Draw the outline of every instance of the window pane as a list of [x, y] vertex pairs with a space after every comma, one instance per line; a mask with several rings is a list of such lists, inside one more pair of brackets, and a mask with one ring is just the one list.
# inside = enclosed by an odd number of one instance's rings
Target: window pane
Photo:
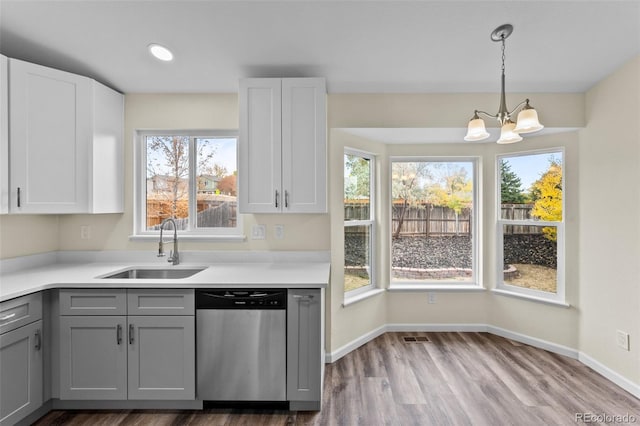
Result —
[[552, 293], [557, 293], [557, 226], [526, 226], [504, 225], [503, 229], [504, 283], [520, 287]]
[[197, 173], [197, 209], [196, 222], [198, 228], [227, 228], [236, 226], [237, 216], [237, 192], [236, 181], [237, 171], [236, 138], [196, 138]]
[[529, 220], [562, 221], [563, 173], [563, 157], [562, 152], [547, 153], [504, 157], [499, 160], [501, 185], [500, 189], [501, 207], [501, 218], [511, 220]]
[[147, 136], [145, 143], [147, 163], [146, 188], [146, 230], [157, 230], [164, 219], [171, 217], [175, 219], [178, 229], [187, 229], [188, 225], [189, 164], [189, 137], [183, 136]]
[[344, 226], [345, 262], [344, 270], [345, 282], [345, 292], [371, 285], [371, 224], [364, 226]]
[[471, 281], [473, 276], [473, 201], [473, 161], [447, 162], [431, 161], [429, 162], [392, 162], [392, 276], [393, 280], [438, 281]]
[[370, 220], [370, 204], [371, 200], [370, 183], [371, 170], [370, 165], [370, 160], [356, 155], [345, 154], [344, 159], [344, 207], [345, 221], [354, 220]]

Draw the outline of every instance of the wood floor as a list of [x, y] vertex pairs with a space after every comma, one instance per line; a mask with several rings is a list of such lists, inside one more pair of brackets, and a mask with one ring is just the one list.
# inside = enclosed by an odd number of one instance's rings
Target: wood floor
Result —
[[[626, 416], [634, 423], [640, 423], [640, 401], [578, 361], [486, 333], [386, 333], [326, 367], [323, 408], [321, 412], [262, 411], [221, 409], [198, 411], [53, 411], [38, 421], [36, 425], [309, 425], [560, 425], [613, 423], [612, 418], [586, 416]], [[405, 342], [404, 336], [426, 336], [430, 341]]]

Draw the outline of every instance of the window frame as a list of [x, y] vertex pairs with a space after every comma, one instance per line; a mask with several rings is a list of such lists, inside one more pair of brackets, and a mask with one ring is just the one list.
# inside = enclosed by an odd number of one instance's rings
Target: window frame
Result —
[[[533, 300], [557, 304], [566, 305], [565, 251], [566, 241], [565, 237], [566, 217], [566, 151], [564, 147], [549, 148], [505, 153], [496, 155], [495, 165], [496, 175], [495, 195], [496, 203], [495, 221], [496, 231], [496, 262], [495, 266], [496, 276], [495, 290], [500, 293], [521, 297]], [[562, 157], [562, 221], [526, 220], [501, 219], [501, 171], [500, 164], [502, 159], [554, 153], [560, 153]], [[518, 225], [542, 227], [555, 227], [557, 232], [556, 237], [557, 264], [556, 273], [556, 293], [547, 292], [509, 284], [504, 282], [504, 225]]]
[[[389, 221], [389, 231], [387, 236], [389, 243], [388, 257], [389, 261], [389, 290], [461, 290], [465, 291], [484, 290], [482, 270], [482, 253], [479, 249], [482, 237], [482, 228], [480, 227], [482, 210], [481, 202], [482, 198], [480, 192], [482, 187], [480, 183], [482, 156], [389, 156], [389, 163], [388, 195]], [[393, 202], [393, 162], [469, 162], [473, 165], [472, 176], [472, 208], [471, 228], [472, 270], [471, 281], [420, 280], [415, 280], [411, 282], [400, 281], [393, 279]]]
[[[146, 137], [153, 136], [184, 136], [189, 138], [189, 198], [188, 202], [189, 214], [189, 230], [177, 230], [181, 239], [190, 239], [210, 241], [229, 240], [227, 241], [244, 240], [243, 231], [242, 216], [236, 209], [236, 227], [200, 228], [192, 226], [196, 224], [197, 204], [197, 167], [193, 166], [197, 164], [195, 144], [198, 139], [213, 139], [232, 138], [236, 139], [236, 171], [239, 166], [238, 149], [238, 129], [207, 129], [199, 130], [167, 129], [165, 130], [136, 130], [134, 141], [134, 182], [133, 201], [134, 205], [133, 234], [129, 239], [158, 239], [160, 230], [146, 230], [146, 202], [147, 180], [147, 164]], [[235, 190], [239, 191], [239, 184]]]
[[[343, 237], [345, 227], [368, 226], [370, 230], [369, 247], [369, 284], [350, 291], [345, 291], [343, 281], [343, 293], [345, 299], [352, 299], [363, 294], [371, 291], [377, 289], [377, 264], [376, 260], [377, 256], [376, 247], [377, 247], [376, 224], [376, 155], [368, 152], [356, 149], [345, 147], [343, 154], [343, 168], [344, 166], [344, 156], [349, 155], [361, 157], [369, 161], [369, 220], [344, 220], [344, 171], [343, 174], [343, 184], [342, 188], [343, 194], [343, 206], [342, 210], [343, 220]], [[343, 266], [345, 255], [343, 251]]]

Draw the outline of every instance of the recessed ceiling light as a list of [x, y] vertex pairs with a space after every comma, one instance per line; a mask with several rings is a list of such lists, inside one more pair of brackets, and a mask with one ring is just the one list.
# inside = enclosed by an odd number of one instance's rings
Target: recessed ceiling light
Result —
[[163, 61], [173, 61], [173, 53], [167, 48], [161, 45], [153, 43], [148, 46], [150, 53], [156, 58]]

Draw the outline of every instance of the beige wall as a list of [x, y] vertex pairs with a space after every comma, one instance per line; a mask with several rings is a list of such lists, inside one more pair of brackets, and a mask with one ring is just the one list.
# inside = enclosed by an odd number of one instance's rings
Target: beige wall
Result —
[[[546, 127], [586, 127], [580, 132], [526, 138], [523, 143], [503, 148], [491, 143], [443, 145], [388, 145], [351, 136], [338, 128], [361, 127], [459, 127], [468, 120], [474, 107], [491, 110], [498, 105], [496, 94], [447, 95], [443, 94], [338, 94], [329, 96], [329, 215], [244, 215], [245, 234], [255, 222], [268, 225], [267, 240], [236, 243], [184, 243], [185, 250], [332, 250], [332, 271], [327, 310], [327, 350], [334, 351], [385, 324], [488, 324], [580, 350], [633, 381], [640, 382], [639, 349], [633, 342], [640, 336], [640, 275], [637, 261], [640, 256], [640, 194], [633, 184], [640, 181], [639, 64], [638, 58], [590, 90], [585, 98], [584, 94], [540, 94], [530, 95]], [[388, 199], [388, 155], [473, 155], [482, 156], [483, 242], [483, 284], [489, 288], [494, 286], [495, 243], [494, 206], [495, 155], [505, 152], [560, 146], [566, 147], [567, 205], [567, 299], [573, 307], [564, 308], [496, 295], [490, 292], [470, 293], [443, 292], [437, 294], [437, 304], [428, 305], [424, 293], [386, 293], [343, 307], [342, 154], [345, 145], [378, 154], [380, 200]], [[126, 96], [125, 151], [125, 213], [112, 215], [0, 216], [0, 259], [55, 250], [155, 250], [155, 243], [130, 242], [128, 238], [132, 231], [132, 158], [134, 129], [188, 128], [237, 128], [237, 97], [233, 94], [131, 94]], [[388, 239], [379, 238], [377, 282], [384, 288], [389, 283]], [[631, 333], [632, 349], [629, 353], [615, 348], [615, 333], [619, 329]], [[379, 237], [389, 235], [388, 213], [379, 202]], [[624, 205], [615, 221], [609, 220], [611, 199]], [[285, 240], [273, 239], [274, 224], [285, 224]], [[91, 240], [80, 240], [81, 225], [91, 226]], [[509, 94], [513, 100], [526, 96]]]
[[[580, 348], [582, 352], [636, 383], [640, 384], [640, 257], [640, 140], [640, 55], [589, 90], [586, 96], [587, 126], [580, 133], [581, 152], [579, 165], [580, 175], [580, 264], [579, 268], [580, 286]], [[626, 351], [616, 347], [616, 330], [626, 331], [631, 337], [631, 351]]]

